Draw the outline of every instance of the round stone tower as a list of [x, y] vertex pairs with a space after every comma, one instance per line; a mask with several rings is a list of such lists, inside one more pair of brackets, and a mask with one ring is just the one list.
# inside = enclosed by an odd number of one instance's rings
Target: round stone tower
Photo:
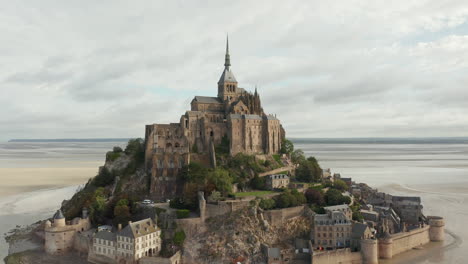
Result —
[[365, 264], [378, 264], [378, 241], [375, 239], [365, 239], [361, 240], [361, 251], [363, 262]]
[[61, 210], [56, 210], [58, 211], [54, 214], [53, 221], [53, 226], [56, 227], [64, 227], [66, 225], [65, 218]]
[[443, 241], [445, 238], [445, 229], [444, 231], [445, 222], [443, 218], [438, 216], [428, 216], [430, 228], [429, 229], [429, 236], [431, 241]]
[[391, 259], [393, 255], [393, 240], [391, 236], [388, 232], [385, 232], [383, 237], [379, 240], [378, 246], [379, 250], [379, 257], [383, 259]]

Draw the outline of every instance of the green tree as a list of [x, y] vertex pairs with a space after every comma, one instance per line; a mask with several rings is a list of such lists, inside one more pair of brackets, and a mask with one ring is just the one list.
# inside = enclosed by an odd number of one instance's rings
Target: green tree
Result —
[[325, 197], [326, 204], [329, 206], [336, 205], [345, 204], [349, 204], [351, 201], [350, 197], [346, 196], [343, 195], [339, 190], [332, 188], [326, 192]]
[[291, 203], [291, 197], [290, 195], [286, 193], [283, 193], [276, 197], [276, 203], [277, 207], [281, 208], [285, 208], [290, 207]]
[[114, 146], [113, 148], [113, 152], [116, 153], [118, 153], [123, 152], [122, 148], [118, 146]]
[[273, 199], [261, 199], [259, 203], [259, 207], [265, 210], [267, 210], [275, 208], [276, 204], [275, 200]]
[[311, 189], [307, 189], [305, 193], [305, 196], [309, 204], [315, 204], [321, 206], [325, 204], [325, 200], [323, 192], [321, 190]]
[[115, 176], [108, 170], [108, 168], [104, 166], [100, 171], [99, 173], [94, 179], [92, 183], [94, 186], [98, 187], [102, 187], [106, 186], [110, 184], [114, 181]]
[[114, 208], [114, 216], [113, 221], [114, 225], [121, 224], [125, 226], [131, 219], [131, 215], [129, 206], [128, 205], [128, 200], [124, 199], [121, 199]]
[[125, 149], [125, 153], [132, 156], [133, 157], [135, 161], [137, 166], [138, 166], [144, 163], [145, 153], [144, 144], [144, 140], [140, 138], [135, 138], [137, 139], [130, 139]]
[[208, 181], [215, 185], [217, 191], [221, 192], [224, 196], [225, 196], [232, 191], [232, 186], [233, 180], [228, 171], [224, 169], [220, 168], [216, 168], [215, 170], [208, 173]]
[[294, 150], [291, 154], [291, 159], [293, 163], [297, 164], [302, 162], [306, 160], [304, 152], [300, 149], [296, 149], [298, 150]]
[[266, 178], [264, 177], [259, 177], [258, 174], [254, 174], [256, 175], [251, 179], [250, 184], [251, 188], [258, 190], [265, 190], [266, 188]]
[[298, 167], [296, 170], [296, 177], [299, 181], [310, 182], [316, 182], [320, 181], [321, 177], [322, 170], [319, 165], [317, 161], [314, 157], [309, 157], [309, 158], [300, 162]]
[[287, 139], [283, 139], [282, 144], [280, 151], [281, 153], [286, 154], [291, 154], [294, 150], [294, 145], [291, 141]]
[[339, 190], [343, 192], [347, 190], [348, 190], [348, 186], [344, 181], [337, 179], [336, 179], [333, 184], [333, 186], [334, 188]]

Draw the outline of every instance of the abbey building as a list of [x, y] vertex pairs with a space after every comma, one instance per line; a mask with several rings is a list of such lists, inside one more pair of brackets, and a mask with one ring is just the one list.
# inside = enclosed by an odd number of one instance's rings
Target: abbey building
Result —
[[217, 97], [195, 96], [191, 103], [191, 109], [182, 115], [178, 123], [147, 125], [145, 137], [146, 147], [146, 168], [151, 175], [151, 190], [156, 194], [155, 198], [168, 197], [175, 195], [174, 191], [177, 187], [176, 176], [179, 170], [190, 161], [191, 154], [201, 158], [199, 152], [207, 155], [206, 160], [214, 162], [214, 147], [222, 142], [229, 142], [229, 152], [232, 156], [238, 153], [253, 154], [274, 154], [279, 152], [285, 133], [278, 119], [274, 116], [265, 113], [261, 105], [260, 97], [256, 89], [254, 93], [249, 92], [239, 86], [231, 67], [229, 49], [229, 44], [227, 41], [224, 68], [217, 85]]

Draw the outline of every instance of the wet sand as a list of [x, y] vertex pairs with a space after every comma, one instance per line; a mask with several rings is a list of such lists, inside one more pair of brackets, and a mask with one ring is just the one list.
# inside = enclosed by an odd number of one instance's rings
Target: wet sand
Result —
[[85, 167], [67, 167], [33, 168], [0, 168], [0, 180], [2, 183], [0, 186], [0, 197], [3, 197], [20, 193], [29, 192], [42, 189], [50, 189], [82, 184], [86, 182], [97, 174], [98, 166], [102, 165], [102, 162], [94, 162], [92, 163], [87, 163]]

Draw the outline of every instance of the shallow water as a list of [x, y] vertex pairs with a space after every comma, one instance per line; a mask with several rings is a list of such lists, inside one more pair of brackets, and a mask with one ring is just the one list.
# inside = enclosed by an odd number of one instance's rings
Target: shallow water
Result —
[[[465, 263], [468, 255], [464, 241], [468, 240], [468, 229], [464, 228], [468, 220], [468, 142], [441, 142], [431, 145], [428, 141], [411, 144], [411, 140], [384, 142], [385, 144], [368, 141], [344, 140], [338, 143], [330, 141], [312, 141], [303, 140], [295, 146], [304, 150], [306, 154], [315, 156], [323, 168], [331, 168], [333, 172], [339, 172], [344, 177], [351, 177], [358, 182], [365, 182], [384, 191], [395, 194], [421, 196], [423, 201], [425, 215], [440, 215], [446, 218], [446, 227], [454, 236], [448, 235], [446, 243], [439, 245], [429, 245], [427, 250], [412, 251], [387, 263]], [[63, 200], [70, 197], [79, 185], [84, 183], [97, 172], [97, 167], [103, 164], [105, 153], [115, 145], [124, 146], [125, 142], [74, 143], [58, 142], [56, 143], [6, 143], [0, 144], [0, 222], [0, 233], [4, 233], [18, 225], [25, 225], [50, 216]], [[0, 260], [7, 254], [6, 242], [0, 240]]]

